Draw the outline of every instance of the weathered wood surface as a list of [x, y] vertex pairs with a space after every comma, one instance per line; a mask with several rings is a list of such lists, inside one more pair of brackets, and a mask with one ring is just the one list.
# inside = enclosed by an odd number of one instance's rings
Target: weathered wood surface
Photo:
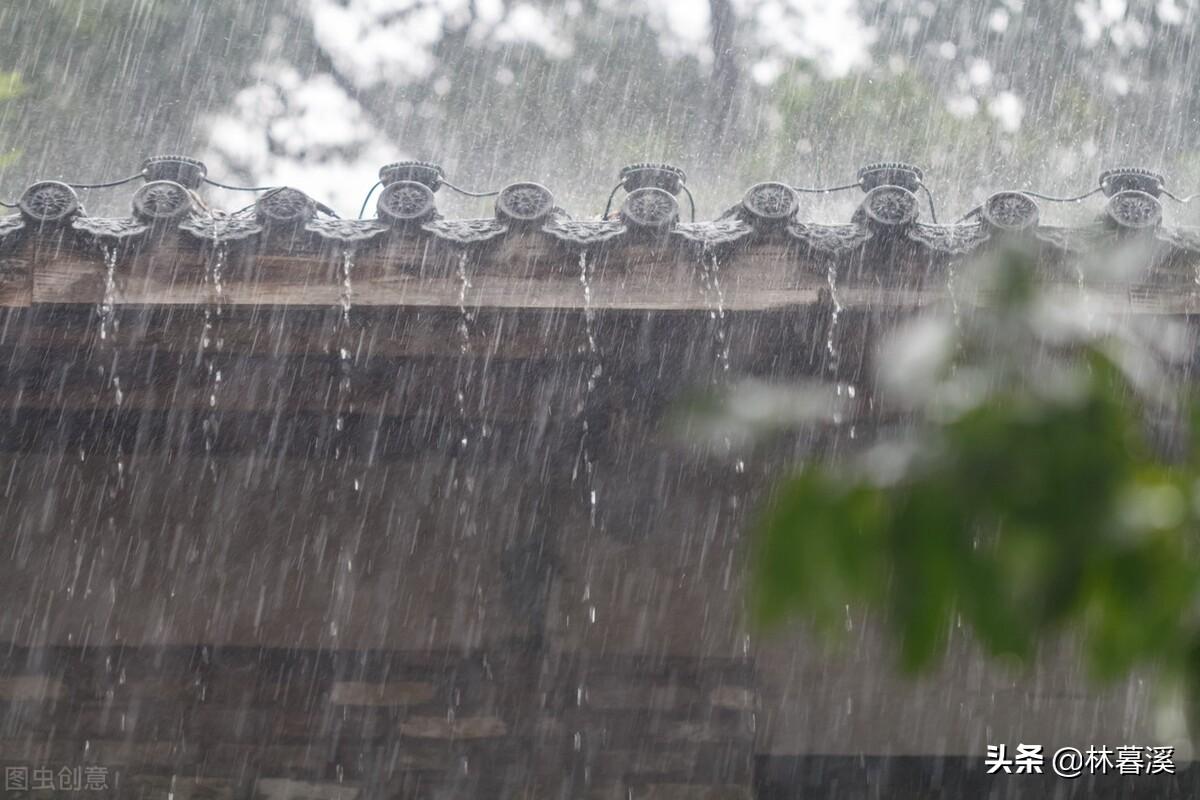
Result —
[[[910, 248], [874, 248], [836, 257], [819, 257], [785, 240], [754, 240], [723, 250], [719, 256], [676, 245], [631, 244], [584, 254], [541, 237], [516, 235], [472, 247], [400, 238], [353, 253], [348, 287], [344, 276], [348, 250], [264, 242], [254, 246], [232, 244], [223, 249], [220, 288], [211, 281], [216, 251], [187, 237], [173, 234], [135, 245], [114, 245], [113, 285], [107, 299], [116, 305], [200, 305], [218, 302], [231, 306], [336, 306], [347, 301], [356, 306], [578, 309], [680, 310], [703, 311], [718, 305], [727, 310], [758, 310], [821, 303], [831, 292], [830, 269], [837, 275], [832, 290], [842, 307], [923, 306], [949, 297], [952, 271], [976, 256], [932, 254]], [[101, 249], [61, 233], [31, 237], [0, 258], [0, 306], [16, 307], [47, 304], [98, 304], [106, 299], [106, 264]], [[1200, 313], [1200, 289], [1195, 280], [1197, 264], [1186, 258], [1149, 247], [1144, 270], [1128, 283], [1088, 282], [1102, 299], [1098, 311], [1174, 314]], [[1072, 291], [1080, 285], [1080, 267], [1044, 247], [1039, 258], [1046, 281]], [[960, 304], [986, 303], [985, 299], [960, 286], [953, 299]], [[586, 261], [587, 288], [580, 279]]]

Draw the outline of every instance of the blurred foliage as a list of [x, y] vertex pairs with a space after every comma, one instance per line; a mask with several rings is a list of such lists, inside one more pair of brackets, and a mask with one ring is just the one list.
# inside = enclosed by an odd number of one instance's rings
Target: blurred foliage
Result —
[[[2, 116], [7, 105], [20, 97], [26, 91], [18, 72], [0, 72], [0, 116]], [[0, 168], [20, 157], [20, 149], [13, 145], [6, 145], [0, 140]]]
[[[848, 45], [871, 55], [844, 77], [832, 69], [830, 41], [810, 41], [807, 10], [764, 0], [707, 0], [708, 16], [730, 15], [733, 23], [684, 42], [663, 25], [664, 10], [595, 0], [534, 0], [488, 4], [419, 0], [405, 6], [332, 0], [302, 4], [273, 0], [105, 0], [15, 0], [0, 6], [0, 29], [9, 34], [0, 55], [0, 69], [19, 72], [28, 90], [16, 101], [0, 105], [0, 152], [22, 151], [21, 159], [0, 173], [6, 185], [55, 176], [86, 180], [118, 176], [153, 152], [182, 151], [205, 155], [226, 178], [255, 181], [281, 163], [289, 177], [327, 163], [371, 174], [380, 155], [435, 158], [462, 182], [483, 186], [526, 177], [550, 184], [572, 208], [597, 206], [622, 162], [661, 158], [687, 167], [704, 215], [714, 214], [756, 180], [842, 181], [866, 160], [906, 158], [925, 166], [943, 207], [966, 209], [1000, 186], [1027, 186], [1065, 194], [1087, 186], [1103, 165], [1126, 161], [1167, 168], [1187, 194], [1200, 172], [1183, 172], [1200, 143], [1194, 122], [1200, 103], [1194, 9], [1175, 19], [1151, 0], [1127, 3], [1097, 24], [1089, 2], [1012, 3], [1007, 0], [974, 0], [949, 7], [913, 0], [860, 2]], [[358, 135], [333, 135], [349, 121], [312, 112], [308, 82], [317, 76], [343, 94]], [[382, 29], [395, 38], [397, 58], [373, 71], [362, 67], [356, 51], [378, 49], [359, 40]], [[544, 22], [538, 34], [554, 45], [504, 34], [505, 24], [533, 8]], [[992, 115], [1003, 96], [1025, 109], [1019, 130], [1007, 130]], [[228, 112], [245, 122], [243, 130], [212, 142], [210, 124]], [[242, 89], [254, 95], [239, 106]]]
[[[823, 169], [836, 171], [816, 176], [820, 180], [840, 183], [853, 178], [856, 167], [868, 160], [904, 160], [921, 164], [954, 162], [953, 153], [995, 153], [1001, 135], [989, 118], [979, 115], [956, 117], [947, 110], [934, 85], [914, 71], [891, 72], [884, 69], [837, 79], [820, 79], [801, 66], [780, 78], [771, 96], [772, 107], [786, 124], [778, 126], [775, 136], [747, 154], [755, 160], [752, 167], [766, 175], [774, 163], [784, 159], [804, 161], [822, 153]], [[875, 132], [888, 143], [883, 147], [873, 134], [847, 135], [849, 131]], [[799, 139], [795, 136], [796, 129], [805, 132]]]
[[830, 632], [840, 628], [850, 607], [880, 608], [897, 640], [900, 662], [909, 671], [934, 666], [955, 626], [966, 625], [989, 654], [1029, 661], [1041, 642], [1063, 633], [1080, 635], [1092, 672], [1100, 678], [1120, 678], [1139, 665], [1157, 665], [1195, 682], [1200, 675], [1200, 446], [1184, 456], [1172, 454], [1149, 431], [1166, 426], [1168, 439], [1180, 440], [1186, 415], [1171, 371], [1172, 359], [1187, 351], [1173, 330], [1136, 329], [1098, 321], [1085, 306], [1064, 310], [1062, 298], [1047, 298], [1037, 289], [1031, 261], [1015, 253], [976, 269], [988, 306], [961, 318], [921, 319], [891, 339], [881, 356], [880, 396], [911, 421], [901, 434], [887, 437], [842, 463], [808, 463], [780, 487], [756, 538], [754, 603], [759, 621], [771, 626], [800, 614]]
[[24, 90], [21, 97], [0, 108], [0, 152], [22, 151], [19, 167], [23, 180], [53, 176], [85, 181], [119, 176], [134, 171], [142, 158], [153, 153], [194, 150], [203, 139], [202, 121], [209, 108], [221, 106], [247, 79], [249, 67], [257, 59], [267, 12], [263, 3], [234, 0], [209, 0], [201, 5], [187, 0], [152, 0], [145, 2], [74, 0], [13, 0], [0, 5], [0, 29], [5, 33], [5, 46], [0, 49], [0, 70], [18, 75]]

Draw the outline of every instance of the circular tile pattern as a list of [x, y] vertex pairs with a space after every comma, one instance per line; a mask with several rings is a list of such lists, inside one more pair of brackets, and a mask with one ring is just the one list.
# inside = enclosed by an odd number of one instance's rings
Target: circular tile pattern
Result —
[[919, 213], [917, 197], [909, 190], [893, 185], [884, 185], [872, 189], [863, 200], [860, 210], [870, 224], [880, 227], [893, 228], [905, 226], [915, 221]]
[[436, 163], [424, 161], [409, 160], [397, 162], [383, 166], [379, 171], [379, 178], [385, 187], [400, 181], [409, 181], [421, 184], [436, 192], [442, 184], [444, 177], [444, 173], [441, 167]]
[[554, 199], [552, 193], [545, 187], [536, 183], [524, 182], [512, 184], [504, 188], [497, 197], [495, 207], [497, 217], [519, 222], [536, 222], [548, 217], [554, 207]]
[[163, 155], [147, 158], [142, 165], [142, 173], [147, 181], [173, 181], [193, 190], [199, 188], [207, 174], [207, 169], [205, 164], [199, 160], [183, 156], [173, 155]]
[[636, 163], [624, 167], [620, 170], [619, 179], [626, 190], [631, 192], [641, 188], [659, 188], [674, 195], [681, 191], [683, 185], [686, 181], [686, 173], [681, 169], [672, 165], [660, 163]]
[[1135, 167], [1121, 167], [1103, 171], [1100, 176], [1100, 185], [1105, 194], [1110, 197], [1121, 192], [1133, 190], [1143, 192], [1155, 197], [1161, 193], [1165, 180], [1162, 175], [1147, 169]]
[[799, 199], [797, 193], [789, 186], [776, 182], [764, 182], [752, 186], [746, 193], [742, 201], [743, 208], [756, 219], [766, 222], [784, 222], [791, 219], [799, 210]]
[[139, 219], [152, 222], [164, 222], [176, 220], [184, 216], [191, 210], [193, 202], [189, 192], [184, 186], [173, 181], [160, 180], [146, 183], [135, 192], [132, 199], [133, 214]]
[[314, 201], [301, 191], [288, 187], [267, 193], [256, 202], [256, 212], [260, 220], [265, 223], [298, 225], [315, 217], [316, 207]]
[[661, 188], [641, 188], [629, 193], [622, 206], [620, 214], [624, 222], [632, 227], [645, 230], [665, 230], [674, 225], [679, 216], [679, 206], [674, 196]]
[[18, 201], [18, 206], [23, 215], [31, 221], [41, 223], [53, 223], [62, 221], [79, 212], [80, 208], [78, 197], [74, 190], [64, 183], [56, 181], [43, 181], [34, 184], [27, 188]]
[[994, 228], [1013, 231], [1023, 230], [1038, 225], [1040, 217], [1040, 208], [1033, 198], [1021, 192], [1013, 191], [1005, 191], [991, 195], [984, 203], [981, 212], [983, 218], [987, 224]]
[[869, 191], [875, 188], [888, 185], [902, 187], [914, 193], [923, 181], [923, 172], [920, 167], [902, 162], [878, 162], [865, 165], [858, 172], [858, 180], [864, 191]]
[[1162, 222], [1162, 207], [1157, 198], [1145, 192], [1134, 190], [1126, 190], [1113, 195], [1106, 206], [1106, 214], [1118, 226], [1130, 229], [1154, 228]]
[[426, 221], [436, 214], [436, 203], [433, 190], [423, 183], [409, 180], [402, 180], [388, 185], [379, 196], [376, 207], [378, 217], [393, 224], [405, 224]]

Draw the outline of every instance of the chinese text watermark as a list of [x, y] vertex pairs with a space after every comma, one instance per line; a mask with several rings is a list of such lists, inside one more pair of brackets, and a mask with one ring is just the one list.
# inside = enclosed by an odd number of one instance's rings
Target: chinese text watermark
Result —
[[1129, 745], [1112, 748], [1105, 746], [1090, 746], [1086, 748], [1061, 747], [1048, 756], [1041, 744], [1017, 744], [1011, 755], [1007, 744], [988, 745], [984, 763], [988, 774], [1044, 774], [1048, 769], [1060, 777], [1071, 779], [1085, 775], [1103, 775], [1107, 774], [1138, 775], [1175, 774], [1174, 747]]
[[4, 767], [4, 791], [103, 791], [109, 789], [109, 768], [104, 766], [69, 766], [55, 767], [43, 765], [39, 766], [18, 765]]

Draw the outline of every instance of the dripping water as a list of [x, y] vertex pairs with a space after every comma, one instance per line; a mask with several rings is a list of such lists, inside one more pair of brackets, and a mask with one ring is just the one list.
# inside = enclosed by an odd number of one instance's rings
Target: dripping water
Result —
[[[954, 336], [954, 348], [955, 352], [950, 360], [949, 368], [952, 373], [956, 371], [958, 361], [964, 346], [963, 323], [958, 292], [959, 288], [958, 274], [959, 260], [952, 257], [948, 262], [946, 288], [951, 307]], [[855, 427], [851, 426], [850, 434], [851, 438], [855, 438]]]
[[464, 249], [460, 254], [457, 262], [458, 296], [458, 322], [457, 327], [460, 364], [456, 374], [455, 400], [457, 416], [461, 426], [461, 433], [458, 443], [461, 449], [466, 449], [470, 443], [467, 401], [467, 393], [470, 381], [471, 330], [474, 316], [467, 303], [468, 293], [472, 286], [467, 268], [468, 253]]
[[[207, 298], [204, 308], [204, 318], [201, 342], [203, 365], [207, 387], [207, 407], [202, 426], [206, 454], [211, 455], [216, 443], [218, 432], [218, 420], [217, 409], [223, 381], [223, 376], [220, 366], [219, 355], [224, 343], [219, 325], [224, 312], [224, 297], [223, 276], [227, 255], [226, 245], [217, 236], [212, 256], [206, 263], [205, 282], [207, 289]], [[216, 478], [216, 465], [209, 459], [206, 464]]]
[[468, 295], [472, 287], [468, 266], [468, 251], [464, 249], [459, 252], [456, 271], [458, 286], [457, 308], [458, 312], [457, 326], [458, 364], [454, 377], [455, 419], [457, 423], [457, 453], [452, 462], [452, 471], [449, 483], [458, 500], [456, 511], [462, 535], [469, 537], [474, 535], [475, 525], [472, 513], [475, 484], [474, 472], [465, 464], [465, 458], [472, 443], [473, 428], [469, 414], [468, 395], [471, 389], [473, 348], [471, 339], [476, 315], [468, 303]]
[[[958, 260], [952, 257], [947, 264], [947, 278], [946, 283], [947, 295], [950, 301], [954, 328], [957, 335], [961, 330], [960, 305], [957, 290], [958, 289], [957, 274]], [[956, 336], [956, 340], [961, 340], [961, 336]]]
[[[701, 271], [702, 289], [710, 321], [712, 323], [714, 344], [716, 348], [716, 361], [713, 379], [713, 384], [718, 387], [728, 383], [731, 366], [729, 326], [727, 318], [724, 292], [720, 280], [720, 260], [716, 253], [706, 253], [701, 260]], [[723, 436], [722, 445], [726, 454], [733, 450], [732, 439], [728, 436]], [[735, 472], [739, 473], [745, 472], [745, 461], [739, 458], [734, 461]]]
[[[98, 307], [99, 369], [102, 387], [111, 397], [114, 413], [119, 414], [124, 398], [118, 371], [118, 355], [115, 345], [115, 339], [119, 326], [115, 311], [116, 295], [116, 268], [119, 252], [117, 245], [103, 244], [102, 248], [104, 259], [104, 284], [102, 298]], [[114, 443], [113, 480], [110, 496], [115, 498], [124, 486], [125, 468], [123, 449], [118, 438]], [[109, 523], [114, 526], [116, 520], [110, 516]]]
[[826, 342], [826, 351], [828, 356], [827, 369], [831, 376], [836, 378], [839, 366], [839, 352], [836, 341], [837, 330], [840, 314], [843, 309], [837, 289], [837, 267], [835, 262], [830, 261], [826, 275], [832, 311]]
[[[353, 466], [349, 458], [350, 448], [347, 417], [355, 412], [353, 404], [354, 368], [359, 346], [356, 340], [352, 323], [353, 277], [356, 252], [351, 246], [342, 250], [341, 258], [338, 306], [340, 310], [335, 329], [335, 342], [338, 358], [338, 385], [336, 398], [334, 460], [341, 462], [341, 478], [350, 497], [355, 497], [362, 491], [365, 475], [360, 467]], [[349, 553], [342, 553], [339, 557], [339, 581], [348, 580], [352, 565]], [[331, 622], [331, 635], [336, 636], [336, 623]], [[338, 608], [347, 608], [343, 602]]]
[[354, 265], [354, 251], [350, 248], [345, 248], [342, 255], [341, 284], [339, 296], [339, 302], [342, 312], [342, 325], [348, 328], [350, 321], [350, 316], [352, 305], [352, 276]]
[[840, 373], [840, 350], [837, 343], [838, 324], [843, 307], [837, 289], [837, 262], [830, 261], [826, 275], [832, 309], [826, 342], [827, 364], [827, 371], [830, 377], [835, 383], [835, 390], [837, 398], [833, 418], [835, 425], [842, 422], [841, 402], [844, 396], [854, 398], [854, 387], [843, 384], [838, 377]]
[[[344, 431], [346, 424], [346, 416], [350, 409], [350, 396], [352, 388], [353, 347], [351, 321], [352, 299], [352, 276], [354, 265], [354, 251], [350, 247], [342, 251], [339, 305], [341, 312], [337, 333], [339, 376], [337, 411], [335, 422], [336, 430], [340, 433]], [[342, 448], [340, 444], [335, 455], [340, 457]]]
[[101, 341], [109, 341], [115, 333], [115, 299], [116, 289], [115, 272], [118, 255], [118, 249], [116, 245], [110, 245], [104, 244], [102, 248], [104, 256], [104, 264], [105, 272], [103, 293], [101, 303], [98, 309], [100, 325], [99, 334]]
[[580, 468], [589, 511], [589, 523], [594, 529], [597, 517], [598, 493], [595, 483], [595, 471], [592, 436], [588, 414], [593, 396], [603, 372], [603, 366], [596, 338], [595, 315], [592, 293], [592, 269], [585, 250], [579, 254], [579, 280], [582, 292], [584, 322], [586, 339], [587, 375], [584, 394], [577, 408], [577, 415], [582, 419], [579, 453], [573, 473], [572, 481], [580, 480]]
[[594, 355], [597, 351], [597, 346], [594, 327], [595, 315], [592, 299], [590, 266], [587, 259], [587, 251], [581, 251], [579, 261], [580, 272], [579, 277], [584, 303], [584, 316], [588, 350]]
[[703, 287], [710, 319], [714, 324], [714, 337], [717, 350], [717, 364], [719, 375], [726, 379], [730, 370], [730, 346], [724, 294], [720, 281], [720, 263], [716, 253], [710, 253], [702, 262], [702, 275]]

